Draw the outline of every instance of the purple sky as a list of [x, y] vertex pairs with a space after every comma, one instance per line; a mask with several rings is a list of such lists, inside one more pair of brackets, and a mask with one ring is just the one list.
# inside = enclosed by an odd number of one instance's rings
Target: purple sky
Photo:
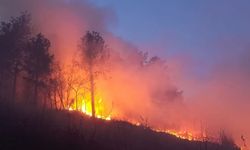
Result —
[[235, 62], [236, 62], [248, 51], [250, 42], [250, 1], [246, 0], [207, 0], [203, 1], [197, 0], [190, 0], [186, 1], [182, 0], [129, 0], [120, 1], [116, 0], [89, 0], [93, 3], [101, 7], [109, 7], [115, 12], [117, 19], [116, 25], [110, 26], [110, 31], [119, 36], [133, 43], [143, 50], [149, 51], [150, 53], [168, 57], [183, 55], [193, 58], [194, 63], [201, 64], [196, 66], [199, 71], [203, 72], [201, 68], [208, 67], [222, 60], [230, 59]]

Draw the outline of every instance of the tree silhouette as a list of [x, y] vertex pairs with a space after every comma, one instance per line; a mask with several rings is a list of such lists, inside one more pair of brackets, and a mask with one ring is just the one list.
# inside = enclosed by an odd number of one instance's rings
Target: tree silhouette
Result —
[[62, 68], [58, 62], [53, 64], [53, 72], [49, 80], [50, 84], [49, 82], [50, 88], [49, 87], [50, 92], [53, 92], [55, 104], [55, 106], [57, 106], [56, 104], [57, 98], [56, 100], [57, 95], [56, 97], [57, 94], [60, 101], [60, 108], [61, 108], [65, 109], [64, 98], [65, 92], [64, 92], [66, 89], [66, 83], [64, 79], [63, 74], [64, 74]]
[[1, 22], [0, 29], [0, 48], [1, 46], [0, 57], [1, 79], [7, 74], [8, 79], [10, 74], [12, 78], [12, 91], [11, 93], [13, 102], [16, 98], [17, 78], [20, 72], [22, 71], [23, 67], [23, 58], [24, 50], [26, 49], [28, 38], [29, 40], [30, 32], [30, 15], [26, 13], [24, 13], [20, 16], [15, 18], [11, 18], [9, 22]]
[[220, 137], [219, 141], [222, 147], [222, 149], [228, 150], [232, 150], [237, 148], [237, 147], [232, 137], [226, 134], [224, 130], [222, 130], [220, 131], [220, 135], [219, 139]]
[[108, 52], [105, 46], [105, 42], [101, 35], [97, 32], [93, 31], [92, 32], [88, 31], [87, 32], [81, 39], [81, 44], [80, 46], [83, 58], [84, 63], [88, 69], [89, 75], [90, 84], [91, 98], [92, 113], [92, 117], [95, 118], [95, 85], [94, 81], [97, 74], [102, 71], [101, 67], [100, 67], [103, 62], [108, 58]]
[[38, 93], [38, 89], [39, 87], [43, 87], [45, 85], [46, 79], [50, 74], [52, 72], [53, 54], [52, 56], [49, 52], [50, 45], [51, 45], [49, 40], [46, 38], [40, 33], [31, 39], [28, 45], [28, 48], [26, 53], [25, 62], [25, 68], [27, 72], [28, 76], [27, 79], [33, 84], [34, 88], [34, 104], [37, 104]]
[[[81, 67], [78, 61], [74, 60], [73, 60], [68, 71], [71, 71], [67, 73], [68, 85], [72, 92], [74, 93], [75, 105], [76, 110], [81, 110], [82, 104], [83, 99], [87, 90], [86, 84], [89, 82], [88, 77], [88, 76], [83, 75], [82, 72]], [[80, 102], [79, 100], [80, 97]], [[80, 104], [80, 108], [79, 106]]]

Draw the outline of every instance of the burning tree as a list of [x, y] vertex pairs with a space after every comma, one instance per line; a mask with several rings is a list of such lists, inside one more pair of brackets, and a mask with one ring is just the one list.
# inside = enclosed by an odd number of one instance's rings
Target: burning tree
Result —
[[[67, 67], [69, 68], [66, 72], [67, 77], [66, 78], [68, 88], [69, 92], [68, 94], [73, 93], [75, 101], [75, 109], [81, 111], [82, 104], [85, 96], [85, 92], [87, 89], [86, 85], [88, 82], [87, 76], [88, 75], [84, 76], [82, 70], [81, 71], [81, 66], [79, 62], [75, 60], [72, 60], [72, 64], [69, 66]], [[79, 98], [81, 99], [79, 102]], [[86, 101], [83, 102], [86, 103]]]
[[81, 39], [81, 44], [80, 46], [83, 58], [83, 63], [86, 67], [88, 71], [89, 75], [90, 84], [91, 98], [92, 113], [92, 117], [95, 118], [95, 85], [94, 81], [97, 75], [98, 74], [104, 70], [101, 67], [102, 63], [108, 58], [107, 52], [108, 52], [106, 48], [104, 39], [102, 37], [98, 32], [92, 31], [93, 32], [88, 31]]

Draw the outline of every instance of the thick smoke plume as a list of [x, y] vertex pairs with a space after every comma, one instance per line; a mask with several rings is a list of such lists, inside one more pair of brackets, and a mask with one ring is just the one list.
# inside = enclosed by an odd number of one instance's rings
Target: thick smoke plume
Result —
[[[220, 129], [229, 130], [240, 145], [240, 135], [250, 137], [249, 131], [250, 121], [247, 115], [249, 114], [249, 102], [250, 96], [249, 91], [249, 71], [242, 64], [244, 64], [249, 67], [249, 58], [244, 58], [241, 64], [236, 64], [225, 57], [221, 58], [222, 61], [210, 73], [210, 77], [203, 80], [197, 79], [186, 74], [183, 68], [190, 68], [193, 66], [180, 64], [187, 64], [178, 58], [173, 60], [166, 60], [147, 57], [139, 52], [135, 46], [112, 34], [108, 30], [108, 26], [116, 24], [116, 17], [112, 10], [108, 8], [100, 8], [95, 6], [88, 1], [84, 0], [0, 0], [0, 8], [1, 20], [7, 19], [11, 16], [18, 16], [20, 12], [27, 11], [32, 14], [33, 29], [35, 32], [42, 31], [52, 42], [52, 49], [59, 61], [63, 64], [69, 63], [72, 58], [78, 55], [77, 51], [80, 38], [87, 30], [94, 30], [101, 33], [112, 53], [109, 64], [109, 70], [103, 78], [99, 79], [97, 87], [107, 106], [112, 111], [112, 115], [117, 119], [123, 119], [143, 123], [155, 128], [194, 131], [198, 133], [206, 132], [212, 136], [216, 136]], [[240, 56], [249, 56], [249, 53], [245, 54], [244, 53]], [[225, 66], [230, 65], [230, 67]]]

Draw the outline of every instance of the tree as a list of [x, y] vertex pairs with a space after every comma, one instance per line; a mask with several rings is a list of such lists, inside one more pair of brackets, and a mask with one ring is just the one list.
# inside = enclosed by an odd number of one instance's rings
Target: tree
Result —
[[[72, 64], [71, 64], [69, 69], [67, 70], [70, 72], [67, 72], [67, 81], [69, 89], [74, 93], [75, 105], [76, 110], [79, 110], [79, 104], [81, 105], [80, 109], [81, 111], [82, 103], [83, 99], [87, 90], [86, 84], [88, 83], [88, 77], [84, 75], [83, 74], [83, 70], [82, 70], [80, 65], [78, 61], [74, 60], [72, 60]], [[79, 102], [80, 95], [82, 99]]]
[[80, 46], [83, 58], [84, 65], [88, 68], [90, 84], [91, 98], [92, 113], [92, 117], [95, 118], [95, 87], [94, 82], [96, 75], [102, 71], [101, 66], [103, 65], [101, 65], [108, 57], [108, 53], [107, 49], [105, 45], [105, 42], [101, 35], [97, 32], [93, 31], [92, 32], [88, 31], [87, 32], [81, 39], [81, 44]]
[[28, 39], [30, 35], [30, 15], [26, 13], [24, 13], [20, 16], [15, 18], [11, 18], [9, 22], [1, 22], [0, 29], [0, 69], [1, 77], [2, 81], [5, 75], [7, 74], [7, 78], [9, 78], [8, 74], [12, 76], [12, 100], [15, 101], [16, 97], [17, 78], [19, 74], [22, 70], [23, 68], [23, 55], [24, 51], [26, 48]]
[[28, 48], [26, 53], [25, 62], [25, 68], [28, 74], [27, 79], [29, 81], [33, 84], [34, 90], [34, 101], [33, 99], [34, 104], [37, 104], [38, 88], [42, 87], [44, 86], [46, 82], [46, 78], [51, 74], [53, 61], [54, 56], [49, 53], [50, 43], [50, 41], [46, 38], [40, 33], [41, 34], [39, 34], [32, 38], [28, 44]]
[[[59, 98], [61, 107], [64, 109], [65, 109], [64, 101], [64, 97], [65, 93], [64, 95], [66, 85], [65, 82], [62, 68], [59, 63], [55, 63], [53, 66], [53, 73], [51, 79], [50, 77], [50, 81], [52, 88], [52, 92], [53, 90], [55, 95], [57, 94]], [[56, 98], [54, 98], [55, 104], [56, 102]]]
[[[82, 108], [78, 106], [82, 106], [82, 102], [84, 99], [85, 93], [87, 90], [87, 83], [89, 82], [87, 74], [86, 76], [84, 75], [83, 77], [83, 71], [81, 68], [80, 63], [79, 63], [75, 60], [73, 60], [71, 64], [68, 66], [60, 66], [59, 63], [54, 64], [53, 71], [51, 78], [51, 91], [53, 91], [54, 98], [55, 102], [57, 97], [58, 98], [63, 109], [64, 108], [68, 108], [66, 109], [72, 108], [72, 104], [74, 103], [74, 107], [76, 111]], [[73, 102], [69, 100], [71, 99], [69, 98], [73, 98]]]
[[232, 150], [237, 149], [237, 145], [235, 143], [233, 139], [230, 135], [226, 134], [227, 133], [223, 130], [220, 131], [220, 135], [219, 139], [220, 138], [219, 140], [222, 147], [222, 149], [228, 150]]

